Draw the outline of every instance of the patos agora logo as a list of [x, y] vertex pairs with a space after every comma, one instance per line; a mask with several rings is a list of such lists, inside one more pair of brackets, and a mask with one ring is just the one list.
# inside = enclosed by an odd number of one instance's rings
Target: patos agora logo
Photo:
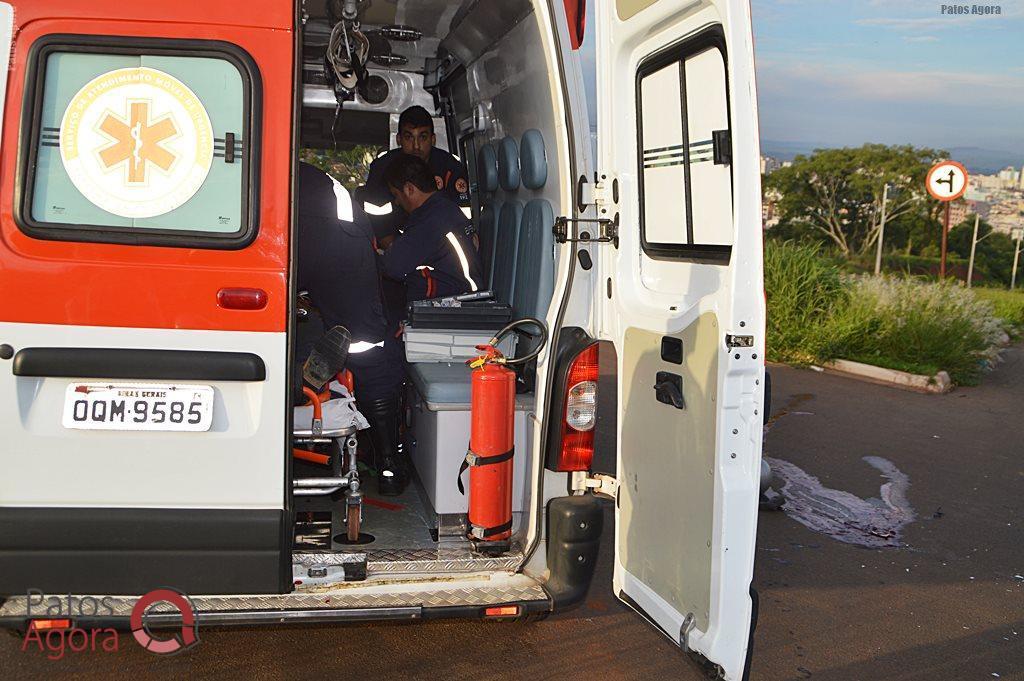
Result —
[[[72, 597], [44, 596], [41, 591], [32, 588], [27, 595], [26, 606], [30, 624], [22, 643], [21, 651], [36, 648], [53, 660], [62, 659], [67, 653], [98, 652], [117, 652], [120, 647], [120, 633], [112, 627], [86, 627], [74, 623], [79, 618], [113, 617], [119, 609], [114, 597]], [[129, 624], [134, 640], [149, 652], [163, 656], [175, 655], [193, 647], [199, 643], [197, 615], [193, 604], [185, 594], [175, 589], [164, 587], [150, 591], [137, 599], [130, 614]], [[157, 616], [173, 624], [172, 628], [153, 631], [147, 621]]]
[[201, 188], [211, 168], [214, 148], [213, 128], [207, 111], [194, 92], [171, 74], [148, 67], [133, 67], [109, 71], [91, 80], [72, 98], [65, 111], [60, 128], [60, 149], [63, 165], [74, 186], [93, 204], [114, 215], [132, 219], [152, 218], [172, 211], [191, 199]]

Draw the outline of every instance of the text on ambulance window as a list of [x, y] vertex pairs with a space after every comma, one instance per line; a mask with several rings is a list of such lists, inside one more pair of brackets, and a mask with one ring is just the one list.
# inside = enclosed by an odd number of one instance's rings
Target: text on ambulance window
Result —
[[40, 49], [35, 64], [33, 128], [30, 138], [32, 160], [26, 165], [25, 194], [19, 222], [34, 236], [75, 240], [184, 246], [231, 247], [251, 236], [255, 226], [250, 156], [254, 153], [251, 78], [235, 58], [220, 57], [216, 51], [198, 57], [194, 51], [164, 49], [148, 51], [141, 47], [79, 49], [74, 45], [58, 44]]
[[656, 257], [681, 257], [722, 254], [727, 257], [733, 238], [730, 134], [724, 47], [702, 41], [686, 44], [639, 66], [637, 89], [640, 159], [640, 199], [642, 241], [645, 251]]

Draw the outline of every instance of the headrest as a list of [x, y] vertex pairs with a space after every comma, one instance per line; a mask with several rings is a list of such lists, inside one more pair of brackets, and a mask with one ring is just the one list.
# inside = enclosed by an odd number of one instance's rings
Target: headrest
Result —
[[520, 165], [518, 145], [513, 137], [509, 136], [501, 140], [498, 161], [498, 173], [500, 186], [506, 191], [516, 191], [520, 185]]
[[478, 179], [480, 188], [486, 192], [492, 192], [498, 190], [498, 176], [497, 155], [493, 146], [489, 143], [482, 146], [479, 151], [477, 159]]
[[526, 188], [535, 190], [543, 187], [547, 180], [548, 170], [545, 146], [542, 133], [536, 129], [529, 129], [522, 135], [520, 149], [520, 160], [522, 183]]

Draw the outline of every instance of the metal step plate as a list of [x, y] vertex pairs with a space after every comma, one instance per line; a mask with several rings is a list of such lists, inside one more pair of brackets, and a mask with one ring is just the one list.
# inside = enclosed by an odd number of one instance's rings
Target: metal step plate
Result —
[[[283, 621], [291, 619], [316, 620], [318, 614], [338, 619], [382, 619], [394, 617], [414, 619], [422, 615], [423, 609], [486, 606], [506, 604], [532, 604], [544, 607], [529, 609], [549, 609], [550, 598], [541, 585], [521, 576], [511, 582], [497, 586], [472, 586], [437, 589], [411, 589], [384, 592], [379, 589], [351, 589], [319, 593], [297, 593], [278, 595], [229, 596], [194, 596], [189, 599], [194, 607], [199, 621], [206, 624], [256, 621]], [[18, 626], [27, 616], [27, 596], [16, 596], [8, 599], [0, 608], [0, 620], [9, 626]], [[111, 618], [129, 618], [139, 596], [109, 596], [103, 601], [113, 609], [112, 615], [104, 609], [103, 616]], [[147, 621], [156, 622], [163, 613], [178, 617], [178, 610], [166, 603], [156, 603], [148, 610]], [[45, 606], [39, 604], [34, 596], [32, 612], [35, 616], [45, 616]], [[53, 597], [66, 604], [69, 595], [43, 596], [44, 603]], [[69, 596], [79, 602], [83, 596]]]
[[[490, 557], [473, 554], [468, 544], [464, 546], [442, 546], [432, 549], [386, 549], [366, 551], [368, 577], [405, 574], [430, 574], [467, 573], [497, 571], [514, 572], [522, 562], [523, 554], [520, 547], [515, 546], [506, 554], [496, 557]], [[318, 565], [339, 565], [349, 561], [350, 554], [338, 553], [295, 552], [293, 556], [293, 563], [306, 568]]]

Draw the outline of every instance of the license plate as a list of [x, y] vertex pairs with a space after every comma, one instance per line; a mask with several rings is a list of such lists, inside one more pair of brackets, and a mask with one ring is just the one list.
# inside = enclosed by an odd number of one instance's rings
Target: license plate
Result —
[[214, 392], [212, 387], [203, 385], [145, 384], [73, 383], [67, 387], [62, 422], [64, 428], [95, 430], [176, 431], [208, 432], [212, 423]]

